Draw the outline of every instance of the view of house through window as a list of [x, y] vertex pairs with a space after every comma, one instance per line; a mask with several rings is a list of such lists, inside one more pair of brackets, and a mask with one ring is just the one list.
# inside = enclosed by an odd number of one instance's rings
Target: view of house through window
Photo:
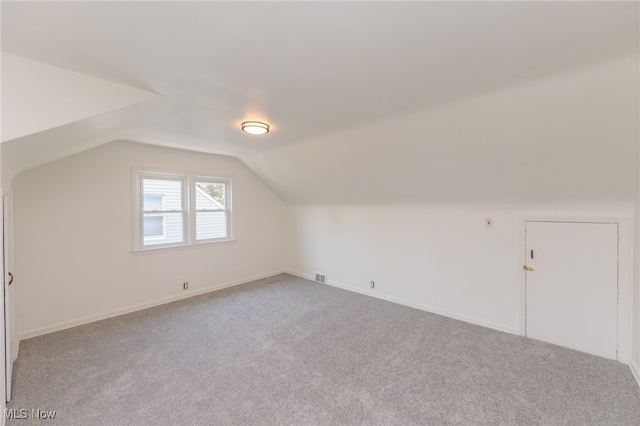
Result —
[[227, 213], [225, 207], [225, 184], [221, 183], [201, 182], [195, 182], [196, 195], [195, 201], [196, 221], [196, 240], [202, 240], [222, 238], [226, 237], [227, 221]]
[[139, 217], [138, 248], [181, 245], [229, 239], [230, 206], [229, 181], [225, 179], [138, 172], [139, 194]]
[[144, 245], [174, 244], [184, 242], [184, 216], [183, 185], [182, 180], [156, 179], [149, 179], [143, 178], [143, 225]]
[[[165, 238], [165, 226], [164, 215], [160, 213], [145, 213], [143, 220], [143, 234], [145, 238], [145, 241], [150, 241], [156, 238], [158, 239]], [[144, 194], [144, 208], [145, 212], [152, 211], [161, 211], [165, 209], [163, 207], [164, 203], [164, 195], [160, 194]]]

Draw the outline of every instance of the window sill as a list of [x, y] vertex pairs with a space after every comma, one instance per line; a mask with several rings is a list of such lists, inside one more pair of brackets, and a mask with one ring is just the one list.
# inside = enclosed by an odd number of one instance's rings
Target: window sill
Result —
[[153, 254], [176, 251], [188, 250], [207, 247], [214, 245], [233, 243], [237, 241], [236, 239], [224, 239], [226, 240], [211, 241], [201, 242], [189, 244], [170, 246], [156, 247], [151, 247], [131, 250], [132, 256], [146, 255]]

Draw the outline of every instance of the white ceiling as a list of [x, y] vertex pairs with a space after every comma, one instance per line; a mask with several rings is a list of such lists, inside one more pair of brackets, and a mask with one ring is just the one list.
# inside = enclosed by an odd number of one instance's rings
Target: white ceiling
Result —
[[[481, 170], [520, 158], [518, 152], [505, 152], [504, 146], [488, 145], [487, 150], [496, 150], [487, 163], [465, 161], [464, 152], [479, 142], [470, 137], [438, 164], [417, 163], [412, 154], [447, 151], [448, 138], [437, 140], [408, 129], [384, 130], [385, 139], [376, 141], [373, 156], [367, 143], [380, 135], [371, 129], [394, 124], [442, 105], [492, 93], [616, 61], [638, 53], [638, 3], [627, 2], [155, 2], [2, 2], [2, 51], [159, 94], [163, 100], [118, 111], [4, 143], [3, 156], [20, 165], [17, 171], [68, 153], [120, 138], [240, 157], [285, 200], [305, 202], [379, 202], [379, 198], [361, 188], [371, 181], [406, 189], [385, 201], [400, 202], [461, 200], [483, 186]], [[619, 154], [608, 157], [600, 173], [616, 173], [621, 182], [637, 169], [637, 140], [631, 144], [628, 132], [607, 144]], [[583, 187], [589, 179], [568, 179], [566, 185], [545, 178], [545, 185], [578, 194], [577, 201], [607, 199], [606, 187], [591, 192]], [[272, 133], [258, 138], [240, 133], [238, 124], [245, 119], [264, 119], [272, 125]], [[497, 187], [492, 179], [477, 200], [516, 200], [516, 191]], [[615, 198], [630, 196], [638, 179], [613, 193]], [[513, 167], [507, 167], [508, 188], [522, 182]], [[473, 182], [455, 178], [447, 185], [433, 185], [433, 181], [469, 175]], [[314, 159], [327, 159], [327, 149], [339, 144], [329, 163], [319, 163]], [[563, 196], [560, 192], [550, 197], [542, 182], [539, 192], [551, 199]], [[388, 156], [396, 159], [391, 165], [384, 161]], [[623, 85], [614, 93], [628, 93]], [[339, 187], [341, 191], [327, 191], [325, 187]], [[564, 143], [559, 134], [553, 143]], [[35, 159], [33, 152], [47, 152]], [[531, 202], [545, 199], [531, 195]], [[563, 179], [561, 171], [551, 177]], [[590, 171], [585, 165], [578, 173]]]

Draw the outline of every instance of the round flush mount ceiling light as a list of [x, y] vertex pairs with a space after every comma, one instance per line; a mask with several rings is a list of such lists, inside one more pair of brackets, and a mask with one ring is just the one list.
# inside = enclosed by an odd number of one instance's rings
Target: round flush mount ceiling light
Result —
[[256, 121], [246, 121], [241, 124], [241, 127], [244, 132], [255, 135], [260, 135], [265, 134], [269, 132], [269, 126], [268, 124]]

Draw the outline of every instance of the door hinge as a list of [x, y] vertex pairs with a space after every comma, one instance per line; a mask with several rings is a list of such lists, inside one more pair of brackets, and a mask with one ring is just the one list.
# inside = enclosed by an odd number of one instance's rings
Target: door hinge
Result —
[[524, 267], [523, 265], [523, 270], [527, 272], [531, 272], [535, 270], [534, 268], [530, 267], [525, 265]]

